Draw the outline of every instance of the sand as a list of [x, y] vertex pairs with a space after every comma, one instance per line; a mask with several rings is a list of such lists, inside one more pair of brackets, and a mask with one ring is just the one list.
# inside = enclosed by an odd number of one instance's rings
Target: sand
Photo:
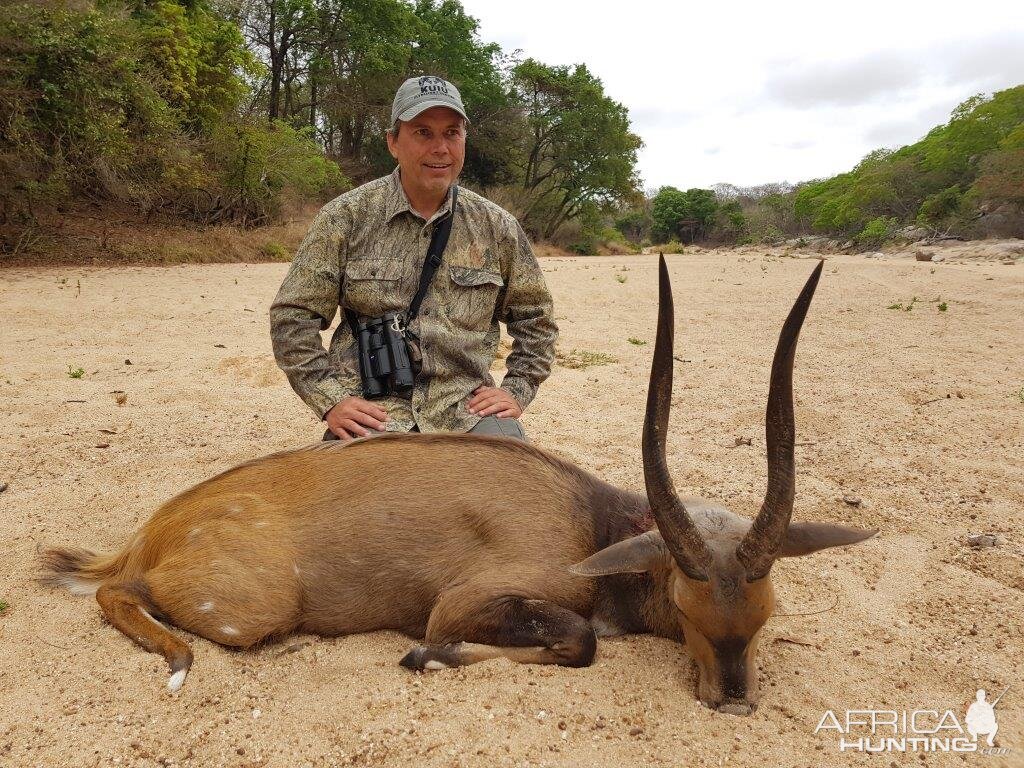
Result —
[[[316, 441], [323, 430], [274, 367], [266, 313], [286, 265], [9, 269], [0, 274], [0, 481], [10, 485], [0, 496], [0, 597], [10, 605], [0, 616], [0, 766], [325, 766], [639, 766], [1024, 765], [1024, 537], [1024, 332], [1024, 266], [983, 259], [956, 264], [831, 255], [801, 338], [796, 366], [798, 492], [795, 517], [878, 527], [881, 536], [856, 547], [778, 563], [773, 571], [782, 613], [767, 624], [760, 656], [761, 706], [749, 719], [711, 713], [695, 699], [696, 671], [684, 647], [649, 635], [602, 640], [593, 667], [577, 670], [496, 662], [417, 676], [396, 665], [412, 641], [392, 632], [326, 639], [304, 636], [240, 653], [187, 634], [196, 662], [180, 694], [166, 693], [166, 665], [106, 624], [93, 600], [38, 587], [32, 579], [40, 545], [121, 546], [161, 502], [188, 486], [251, 457]], [[765, 482], [763, 415], [770, 358], [782, 320], [814, 262], [748, 250], [670, 256], [676, 299], [676, 377], [669, 460], [679, 491], [706, 495], [748, 515], [757, 511]], [[622, 487], [641, 491], [640, 432], [655, 321], [656, 257], [545, 258], [561, 329], [560, 351], [604, 352], [616, 361], [583, 369], [558, 366], [523, 420], [532, 439]], [[961, 720], [978, 687], [996, 693], [1010, 686], [997, 711], [999, 756], [840, 752], [836, 730], [814, 731], [826, 711], [951, 709]], [[967, 536], [995, 533], [996, 547], [972, 548]]]

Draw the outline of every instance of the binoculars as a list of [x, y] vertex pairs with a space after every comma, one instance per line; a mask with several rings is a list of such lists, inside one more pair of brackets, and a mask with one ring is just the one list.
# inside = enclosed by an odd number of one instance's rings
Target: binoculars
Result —
[[408, 349], [404, 316], [401, 312], [390, 311], [379, 317], [358, 321], [358, 343], [363, 395], [368, 400], [378, 399], [391, 395], [408, 395], [413, 387], [415, 376]]

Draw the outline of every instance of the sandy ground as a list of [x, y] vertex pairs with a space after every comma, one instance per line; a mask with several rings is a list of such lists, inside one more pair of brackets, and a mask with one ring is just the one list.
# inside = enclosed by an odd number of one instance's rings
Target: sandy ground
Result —
[[[0, 496], [0, 597], [10, 605], [0, 617], [0, 766], [308, 766], [357, 764], [419, 766], [637, 766], [1024, 765], [1024, 471], [1024, 321], [1024, 265], [930, 263], [831, 256], [804, 330], [797, 359], [798, 495], [795, 515], [881, 528], [881, 536], [858, 547], [778, 563], [774, 571], [782, 613], [766, 626], [760, 661], [763, 703], [749, 719], [714, 714], [698, 705], [693, 663], [679, 644], [645, 635], [602, 641], [593, 667], [581, 670], [516, 665], [504, 660], [417, 677], [396, 665], [411, 640], [390, 632], [330, 639], [303, 637], [239, 653], [190, 636], [197, 660], [179, 696], [165, 693], [166, 665], [105, 624], [94, 601], [33, 584], [37, 546], [48, 543], [117, 549], [161, 501], [192, 484], [253, 456], [314, 441], [322, 430], [274, 367], [269, 345], [266, 310], [286, 267], [280, 264], [120, 268], [13, 269], [0, 272], [0, 478], [10, 486]], [[669, 457], [677, 488], [719, 500], [748, 515], [759, 506], [765, 478], [763, 415], [770, 357], [783, 318], [814, 262], [747, 251], [671, 256], [677, 311], [675, 407]], [[607, 353], [617, 361], [583, 370], [558, 366], [524, 419], [532, 439], [620, 486], [641, 490], [639, 435], [655, 321], [655, 256], [545, 259], [562, 331], [559, 349]], [[1000, 755], [840, 754], [835, 730], [813, 733], [826, 709], [951, 710], [961, 719], [977, 688], [995, 693], [1011, 686], [998, 708]], [[996, 547], [973, 549], [964, 538], [987, 531], [998, 535]], [[841, 500], [845, 494], [863, 499], [859, 509]], [[886, 308], [914, 300], [912, 311]]]

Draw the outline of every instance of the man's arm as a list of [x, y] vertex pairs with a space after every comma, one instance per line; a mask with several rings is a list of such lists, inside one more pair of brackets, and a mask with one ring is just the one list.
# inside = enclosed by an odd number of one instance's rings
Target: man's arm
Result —
[[343, 225], [337, 213], [328, 213], [326, 207], [319, 212], [294, 257], [289, 270], [270, 309], [271, 338], [276, 361], [301, 399], [322, 419], [337, 403], [350, 396], [361, 394], [358, 383], [344, 382], [332, 372], [319, 332], [329, 326], [338, 307], [341, 275], [344, 268]]
[[499, 319], [505, 323], [508, 333], [513, 339], [513, 347], [506, 360], [507, 371], [500, 388], [512, 394], [524, 410], [534, 398], [540, 385], [550, 374], [558, 332], [553, 313], [553, 302], [538, 261], [521, 226], [516, 225], [503, 303], [499, 310]]

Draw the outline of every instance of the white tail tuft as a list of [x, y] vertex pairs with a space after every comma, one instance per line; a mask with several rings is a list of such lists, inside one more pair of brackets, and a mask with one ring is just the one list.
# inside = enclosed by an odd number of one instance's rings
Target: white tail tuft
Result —
[[169, 679], [167, 685], [168, 691], [171, 693], [175, 693], [179, 691], [183, 684], [188, 673], [188, 669], [182, 669], [172, 674]]
[[102, 585], [102, 581], [93, 581], [71, 575], [66, 574], [58, 576], [54, 579], [54, 583], [58, 586], [68, 589], [73, 595], [88, 597], [94, 596], [98, 589]]

